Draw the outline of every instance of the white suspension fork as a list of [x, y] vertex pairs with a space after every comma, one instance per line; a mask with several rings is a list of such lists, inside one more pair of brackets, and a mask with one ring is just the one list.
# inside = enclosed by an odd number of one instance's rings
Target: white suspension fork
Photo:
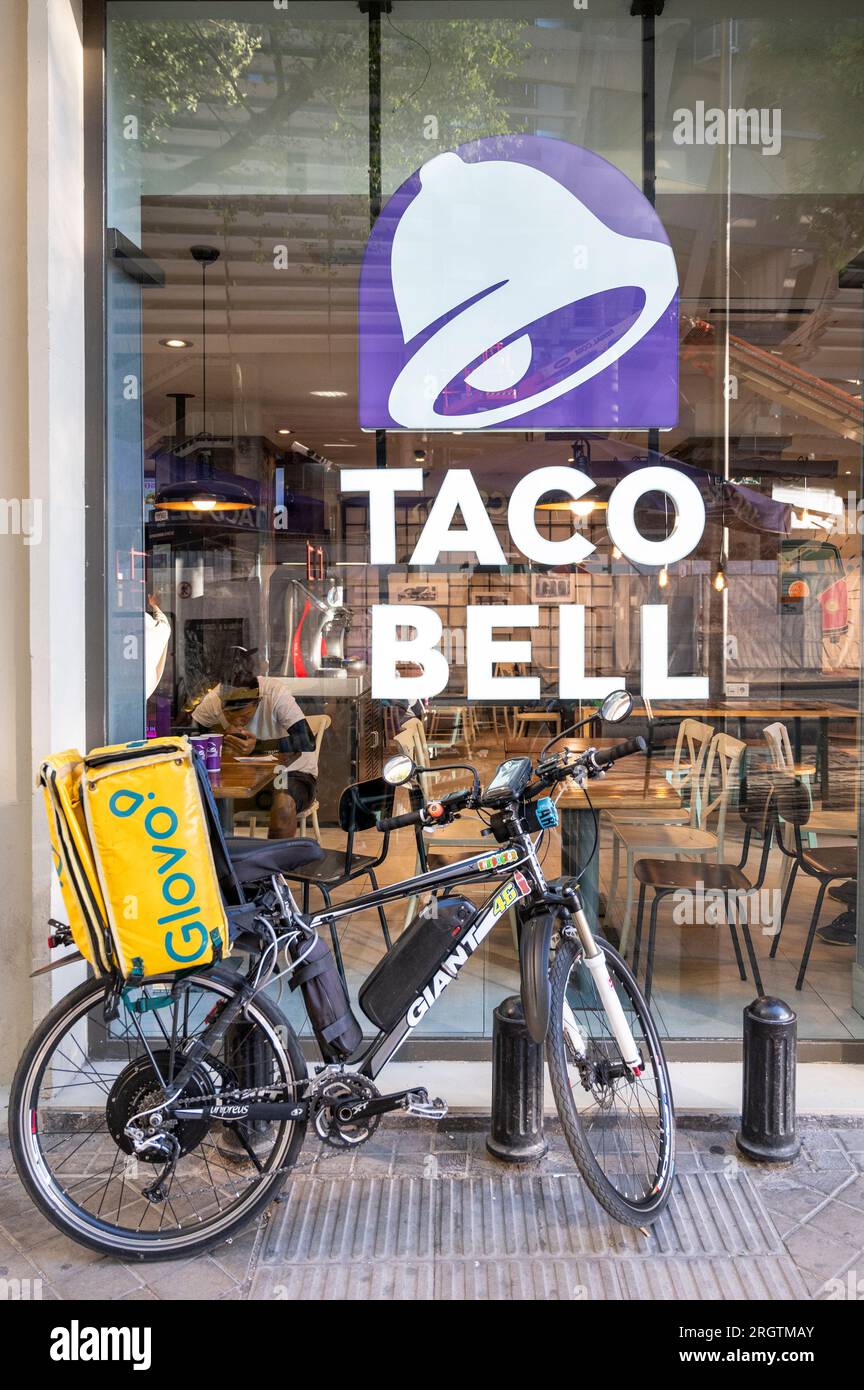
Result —
[[[609, 973], [604, 953], [594, 940], [585, 912], [580, 909], [572, 914], [584, 949], [583, 964], [591, 974], [624, 1063], [631, 1070], [638, 1073], [642, 1068], [643, 1062]], [[567, 1030], [567, 1013], [572, 1013], [565, 1004], [564, 1026]]]

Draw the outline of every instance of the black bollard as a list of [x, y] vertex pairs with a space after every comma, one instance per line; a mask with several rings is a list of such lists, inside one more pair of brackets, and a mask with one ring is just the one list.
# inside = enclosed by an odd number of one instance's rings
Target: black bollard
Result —
[[737, 1147], [752, 1160], [763, 1162], [792, 1162], [801, 1147], [795, 1131], [796, 1044], [797, 1016], [784, 1001], [775, 998], [759, 997], [744, 1010], [742, 1124], [736, 1139]]
[[492, 1129], [487, 1141], [487, 1150], [501, 1160], [514, 1163], [538, 1161], [546, 1154], [548, 1146], [543, 1135], [543, 1104], [544, 1082], [543, 1048], [532, 1040], [526, 1028], [520, 996], [511, 996], [500, 1003], [493, 1012]]

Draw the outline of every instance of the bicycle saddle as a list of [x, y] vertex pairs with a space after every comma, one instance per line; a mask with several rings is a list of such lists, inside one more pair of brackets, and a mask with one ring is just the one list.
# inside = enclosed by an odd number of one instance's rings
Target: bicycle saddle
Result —
[[320, 860], [325, 857], [325, 850], [315, 841], [310, 839], [260, 840], [253, 837], [227, 837], [225, 841], [235, 874], [240, 882], [250, 882], [277, 872], [287, 872], [303, 864]]

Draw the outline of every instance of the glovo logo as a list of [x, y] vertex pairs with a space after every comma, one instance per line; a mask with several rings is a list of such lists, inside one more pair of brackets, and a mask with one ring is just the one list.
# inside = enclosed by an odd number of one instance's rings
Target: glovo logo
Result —
[[[176, 868], [188, 854], [184, 846], [168, 843], [179, 829], [179, 820], [174, 810], [168, 806], [156, 805], [149, 808], [143, 818], [143, 829], [152, 842], [151, 852], [161, 858], [157, 868], [161, 896], [170, 911], [157, 919], [159, 927], [167, 928], [164, 934], [164, 949], [171, 959], [186, 964], [199, 959], [206, 951], [209, 939], [206, 927], [198, 920], [201, 908], [194, 902], [198, 891], [193, 875]], [[139, 812], [147, 800], [155, 800], [155, 793], [144, 794], [128, 789], [118, 789], [109, 798], [109, 811], [116, 817], [126, 819]], [[191, 948], [184, 951], [174, 942], [178, 932], [184, 946]]]

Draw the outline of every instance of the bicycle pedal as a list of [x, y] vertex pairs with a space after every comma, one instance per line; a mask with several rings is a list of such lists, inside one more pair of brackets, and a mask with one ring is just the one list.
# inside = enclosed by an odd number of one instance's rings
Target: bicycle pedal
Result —
[[448, 1106], [441, 1098], [430, 1100], [425, 1089], [407, 1093], [405, 1108], [408, 1114], [427, 1119], [443, 1119], [448, 1113]]

